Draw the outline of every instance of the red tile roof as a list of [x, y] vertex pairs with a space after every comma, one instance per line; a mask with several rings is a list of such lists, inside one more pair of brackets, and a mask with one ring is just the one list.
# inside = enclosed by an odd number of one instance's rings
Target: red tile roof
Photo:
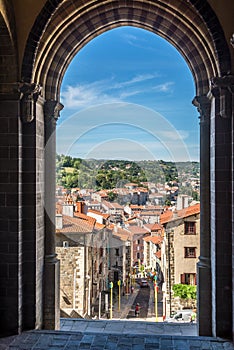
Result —
[[88, 216], [85, 214], [80, 213], [76, 212], [74, 212], [74, 218], [76, 218], [80, 219], [85, 220], [91, 224], [91, 225], [95, 225], [96, 219], [90, 216]]
[[88, 213], [89, 212], [102, 216], [103, 218], [107, 218], [111, 216], [110, 215], [106, 213], [103, 213], [97, 210], [93, 209], [88, 209]]
[[157, 223], [155, 223], [152, 228], [151, 231], [158, 231], [163, 229], [163, 226], [161, 224]]
[[195, 215], [200, 213], [200, 203], [199, 203], [192, 206], [182, 209], [183, 210], [174, 211], [174, 214], [176, 213], [176, 216], [175, 216], [171, 210], [168, 210], [162, 214], [161, 213], [160, 219], [160, 223], [163, 224], [167, 223], [171, 221], [176, 221], [174, 220], [185, 218], [190, 216]]
[[136, 225], [131, 225], [126, 229], [128, 230], [133, 234], [143, 234], [148, 233], [150, 232], [146, 229]]
[[160, 219], [160, 223], [163, 224], [168, 222], [171, 221], [172, 217], [173, 219], [173, 212], [170, 210], [165, 211], [162, 215], [161, 213]]
[[145, 242], [151, 242], [155, 244], [161, 244], [162, 240], [163, 240], [162, 237], [158, 236], [148, 236], [143, 238]]
[[152, 232], [156, 232], [161, 231], [163, 230], [163, 226], [162, 225], [158, 223], [153, 223], [155, 224], [144, 224], [144, 227], [151, 231]]
[[93, 230], [93, 225], [88, 222], [88, 221], [80, 219], [76, 217], [72, 217], [64, 215], [63, 216], [63, 227], [62, 229], [58, 229], [57, 228], [56, 233], [91, 233]]
[[155, 255], [157, 257], [160, 259], [161, 259], [161, 250], [160, 250], [156, 252]]

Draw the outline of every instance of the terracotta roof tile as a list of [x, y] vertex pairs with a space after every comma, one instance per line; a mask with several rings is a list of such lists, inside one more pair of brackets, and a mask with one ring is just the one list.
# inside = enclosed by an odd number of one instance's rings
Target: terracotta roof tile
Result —
[[76, 212], [74, 214], [74, 218], [76, 218], [80, 219], [85, 220], [91, 224], [92, 225], [94, 225], [96, 221], [96, 219], [90, 216], [88, 216], [85, 214], [80, 213]]
[[143, 234], [148, 233], [150, 232], [146, 229], [136, 225], [132, 225], [127, 228], [132, 234]]
[[92, 225], [87, 221], [74, 217], [63, 215], [63, 227], [62, 229], [58, 229], [57, 228], [56, 233], [89, 233], [93, 231], [93, 225]]
[[200, 213], [200, 203], [198, 203], [196, 204], [183, 209], [176, 211], [177, 216], [175, 218], [172, 211], [168, 210], [162, 214], [161, 213], [160, 219], [160, 223], [162, 224], [179, 219], [185, 218], [190, 216], [195, 215]]
[[155, 255], [157, 257], [160, 259], [161, 259], [161, 250], [160, 250], [156, 252]]
[[97, 210], [94, 209], [90, 209], [87, 211], [101, 216], [104, 218], [106, 218], [110, 217], [110, 215], [106, 213], [103, 213]]
[[106, 226], [103, 224], [101, 224], [97, 222], [95, 224], [95, 229], [98, 230], [104, 229]]
[[162, 237], [158, 236], [149, 236], [142, 238], [145, 240], [143, 241], [150, 242], [151, 242], [155, 244], [161, 244], [162, 240]]
[[163, 224], [168, 222], [171, 221], [172, 217], [173, 219], [173, 212], [170, 210], [165, 211], [162, 215], [161, 213], [160, 219], [160, 223]]

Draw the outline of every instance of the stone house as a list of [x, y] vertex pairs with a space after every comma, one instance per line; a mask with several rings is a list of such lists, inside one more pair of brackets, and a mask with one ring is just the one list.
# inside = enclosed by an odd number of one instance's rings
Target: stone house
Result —
[[131, 246], [132, 248], [131, 239], [131, 234], [127, 230], [122, 228], [118, 226], [114, 226], [114, 228], [112, 231], [111, 236], [109, 241], [110, 245], [109, 244], [110, 249], [109, 253], [110, 259], [110, 269], [109, 278], [111, 282], [112, 280], [116, 286], [117, 281], [120, 280], [126, 285], [126, 278], [128, 278], [131, 271]]
[[124, 207], [118, 203], [116, 202], [111, 202], [104, 200], [102, 202], [102, 211], [110, 215], [110, 221], [115, 223], [122, 222], [123, 218], [124, 211]]
[[161, 265], [161, 261], [159, 257], [161, 256], [161, 244], [163, 240], [163, 228], [160, 224], [156, 223], [154, 224], [148, 224], [144, 225], [144, 228], [148, 229], [150, 232], [150, 234], [143, 238], [144, 250], [144, 262], [143, 262], [146, 267], [146, 269], [152, 271], [156, 270], [157, 271], [159, 270]]
[[93, 218], [81, 213], [76, 213], [72, 216], [57, 214], [56, 245], [56, 253], [60, 261], [60, 308], [69, 314], [74, 310], [82, 316], [91, 315], [92, 307], [98, 297], [99, 293], [103, 291], [107, 288], [108, 274], [108, 235], [105, 229], [105, 225], [100, 224]]
[[[164, 239], [162, 243], [161, 258], [161, 268], [165, 279], [165, 283], [163, 287], [164, 297], [164, 306], [165, 306], [164, 312], [167, 316], [174, 308], [179, 307], [175, 305], [175, 298], [173, 298], [172, 288], [174, 284], [184, 284], [197, 285], [197, 268], [198, 258], [200, 254], [200, 203], [180, 210], [171, 211], [167, 211], [161, 215], [160, 222], [164, 228]], [[170, 308], [165, 308], [168, 304]]]

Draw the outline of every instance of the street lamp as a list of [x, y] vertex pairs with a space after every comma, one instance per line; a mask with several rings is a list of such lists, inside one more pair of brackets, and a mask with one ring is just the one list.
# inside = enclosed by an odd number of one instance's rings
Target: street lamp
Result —
[[167, 234], [167, 238], [168, 242], [167, 243], [168, 247], [167, 251], [168, 255], [168, 280], [169, 296], [169, 317], [171, 317], [171, 263], [170, 259], [171, 261], [170, 248], [170, 232], [166, 232]]
[[90, 315], [90, 284], [91, 280], [89, 275], [86, 275], [86, 279], [88, 280], [88, 286], [87, 301], [87, 313], [89, 317]]

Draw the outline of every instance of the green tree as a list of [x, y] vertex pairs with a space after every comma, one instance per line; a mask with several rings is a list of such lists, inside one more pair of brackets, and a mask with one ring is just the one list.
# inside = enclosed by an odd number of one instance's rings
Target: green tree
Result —
[[196, 300], [197, 296], [196, 295], [196, 286], [192, 285], [182, 284], [176, 284], [172, 287], [174, 294], [174, 296], [180, 297], [182, 299], [192, 299]]
[[111, 202], [115, 201], [117, 199], [118, 195], [119, 194], [112, 192], [114, 191], [110, 191], [108, 194], [108, 200]]

